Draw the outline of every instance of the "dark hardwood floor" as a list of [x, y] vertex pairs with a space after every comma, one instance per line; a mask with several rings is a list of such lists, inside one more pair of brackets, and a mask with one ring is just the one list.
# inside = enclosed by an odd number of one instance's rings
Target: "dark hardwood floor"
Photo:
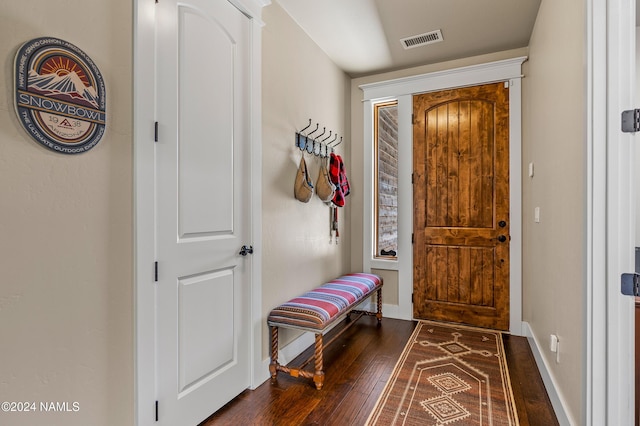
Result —
[[[380, 327], [374, 317], [363, 317], [325, 350], [325, 374], [324, 389], [317, 391], [310, 380], [293, 378], [279, 373], [277, 383], [266, 382], [253, 391], [245, 391], [205, 421], [199, 426], [226, 425], [275, 425], [279, 426], [296, 425], [363, 425], [368, 418], [415, 326], [415, 322], [384, 318]], [[504, 341], [514, 396], [521, 425], [558, 425], [526, 338], [514, 336], [505, 336]], [[312, 354], [311, 347], [293, 362], [299, 362]]]

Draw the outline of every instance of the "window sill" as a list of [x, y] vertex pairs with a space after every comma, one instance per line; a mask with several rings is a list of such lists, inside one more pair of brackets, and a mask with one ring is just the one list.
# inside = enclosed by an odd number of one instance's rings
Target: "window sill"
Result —
[[399, 270], [399, 262], [397, 257], [390, 259], [372, 258], [370, 265], [372, 269], [391, 270]]

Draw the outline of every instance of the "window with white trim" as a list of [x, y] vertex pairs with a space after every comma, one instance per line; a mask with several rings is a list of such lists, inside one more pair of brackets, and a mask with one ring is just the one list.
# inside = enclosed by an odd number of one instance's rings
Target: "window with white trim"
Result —
[[375, 164], [374, 189], [375, 207], [374, 205], [375, 237], [374, 258], [385, 259], [396, 259], [398, 251], [398, 109], [398, 101], [375, 104], [374, 109], [374, 160]]

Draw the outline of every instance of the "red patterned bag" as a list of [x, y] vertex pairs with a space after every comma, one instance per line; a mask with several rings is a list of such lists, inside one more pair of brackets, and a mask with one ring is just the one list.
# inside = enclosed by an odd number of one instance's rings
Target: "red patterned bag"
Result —
[[333, 153], [331, 153], [330, 158], [329, 176], [332, 183], [337, 187], [332, 201], [337, 206], [342, 208], [345, 204], [345, 198], [350, 192], [350, 186], [347, 178], [343, 160], [340, 156]]

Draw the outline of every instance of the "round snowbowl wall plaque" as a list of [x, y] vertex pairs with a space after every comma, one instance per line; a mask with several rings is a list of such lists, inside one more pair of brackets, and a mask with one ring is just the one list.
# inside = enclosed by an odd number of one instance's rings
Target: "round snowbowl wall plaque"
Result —
[[15, 58], [15, 91], [16, 109], [20, 122], [29, 135], [39, 143], [54, 151], [67, 154], [75, 154], [85, 152], [94, 147], [104, 135], [106, 120], [106, 105], [104, 81], [96, 65], [84, 52], [71, 43], [52, 37], [44, 37], [31, 40], [22, 45]]

